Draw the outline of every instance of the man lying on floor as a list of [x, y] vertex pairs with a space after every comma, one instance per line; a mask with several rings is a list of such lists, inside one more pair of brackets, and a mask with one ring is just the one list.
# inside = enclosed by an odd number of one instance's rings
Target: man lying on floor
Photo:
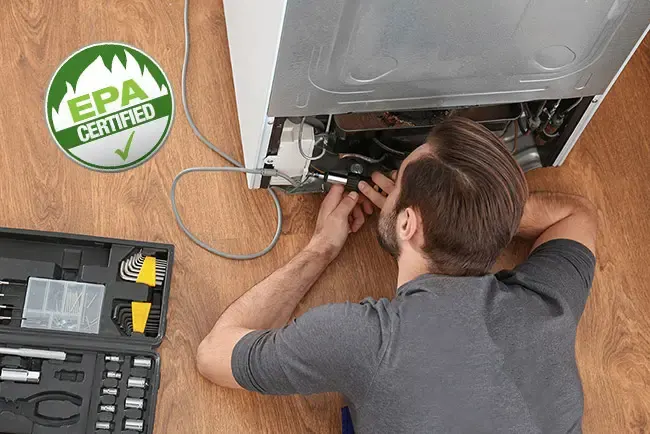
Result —
[[[357, 433], [497, 432], [580, 432], [584, 398], [573, 352], [577, 325], [585, 305], [595, 270], [596, 217], [591, 203], [580, 197], [550, 193], [529, 193], [524, 175], [504, 145], [486, 129], [471, 121], [459, 118], [447, 120], [433, 130], [428, 140], [404, 161], [394, 181], [376, 172], [372, 178], [383, 194], [362, 182], [362, 198], [356, 193], [344, 193], [340, 186], [334, 186], [322, 203], [312, 241], [294, 259], [240, 297], [224, 312], [198, 350], [198, 368], [204, 376], [219, 385], [270, 394], [309, 394], [334, 391], [342, 393], [349, 402], [354, 427]], [[379, 243], [395, 257], [400, 269], [394, 298], [320, 306], [289, 322], [295, 307], [328, 265], [338, 255], [350, 233], [359, 230], [371, 208], [371, 202], [380, 209]], [[490, 274], [497, 258], [515, 235], [534, 240], [534, 247], [527, 259], [513, 270]]]

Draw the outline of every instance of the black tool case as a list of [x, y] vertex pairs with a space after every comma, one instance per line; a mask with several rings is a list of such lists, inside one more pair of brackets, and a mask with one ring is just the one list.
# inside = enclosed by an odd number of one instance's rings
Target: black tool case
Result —
[[[65, 352], [65, 361], [0, 354], [1, 378], [11, 378], [0, 382], [0, 433], [24, 434], [87, 433], [153, 433], [156, 397], [160, 382], [160, 359], [155, 350], [164, 337], [174, 251], [172, 245], [64, 234], [0, 228], [0, 352], [9, 348]], [[134, 282], [131, 275], [124, 279], [123, 264], [136, 264], [144, 257], [155, 257], [157, 279], [155, 286]], [[131, 301], [152, 303], [144, 334], [133, 331]], [[26, 372], [33, 378], [40, 372], [38, 383], [24, 383]], [[99, 310], [97, 295], [102, 295], [100, 285], [104, 286], [103, 301]], [[27, 285], [32, 286], [27, 300]]]

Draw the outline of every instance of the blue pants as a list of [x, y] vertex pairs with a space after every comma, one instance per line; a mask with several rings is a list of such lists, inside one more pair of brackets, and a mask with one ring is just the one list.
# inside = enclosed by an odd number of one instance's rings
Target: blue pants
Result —
[[341, 410], [342, 420], [342, 434], [354, 434], [354, 429], [349, 408], [344, 406]]

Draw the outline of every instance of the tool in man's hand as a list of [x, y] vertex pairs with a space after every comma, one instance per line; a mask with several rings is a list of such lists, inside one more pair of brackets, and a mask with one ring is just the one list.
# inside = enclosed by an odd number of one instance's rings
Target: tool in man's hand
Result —
[[66, 417], [56, 417], [44, 415], [39, 411], [40, 404], [50, 401], [70, 402], [77, 407], [81, 407], [82, 403], [82, 398], [76, 395], [66, 392], [52, 392], [48, 391], [35, 394], [28, 397], [12, 400], [0, 397], [0, 413], [7, 411], [17, 415], [25, 417], [35, 424], [47, 427], [61, 427], [75, 424], [80, 420], [80, 416], [79, 412]]

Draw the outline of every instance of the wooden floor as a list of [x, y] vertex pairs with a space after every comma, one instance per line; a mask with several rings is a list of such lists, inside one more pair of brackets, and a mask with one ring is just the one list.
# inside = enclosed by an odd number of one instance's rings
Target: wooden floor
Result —
[[[236, 297], [292, 257], [310, 238], [318, 197], [282, 197], [286, 220], [280, 245], [265, 258], [250, 262], [230, 262], [211, 255], [191, 243], [176, 226], [170, 209], [169, 186], [175, 174], [186, 167], [224, 164], [194, 137], [183, 115], [179, 91], [183, 47], [182, 0], [2, 0], [0, 16], [0, 195], [2, 202], [0, 225], [175, 243], [177, 250], [166, 339], [160, 349], [163, 366], [155, 433], [273, 433], [340, 432], [339, 398], [334, 395], [277, 398], [220, 389], [203, 380], [195, 370], [194, 355], [198, 345], [217, 317]], [[586, 397], [584, 428], [589, 433], [650, 432], [650, 286], [648, 280], [650, 233], [650, 143], [647, 135], [650, 128], [650, 39], [646, 39], [601, 107], [563, 168], [532, 172], [529, 177], [532, 188], [582, 193], [598, 204], [600, 218], [599, 261], [595, 285], [579, 329], [577, 355]], [[145, 50], [163, 66], [176, 92], [176, 119], [168, 141], [155, 159], [136, 169], [120, 174], [101, 174], [82, 168], [65, 157], [50, 139], [43, 117], [44, 95], [49, 79], [61, 61], [79, 47], [99, 41], [123, 41]], [[270, 238], [275, 224], [272, 204], [266, 193], [246, 191], [242, 176], [199, 175], [188, 177], [179, 190], [183, 214], [193, 230], [215, 245], [240, 252], [258, 250]], [[241, 158], [236, 111], [221, 2], [214, 0], [192, 0], [191, 17], [193, 52], [190, 68], [190, 100], [196, 121], [211, 140]], [[397, 270], [391, 261], [379, 248], [369, 227], [352, 238], [348, 246], [303, 302], [300, 309], [328, 302], [392, 295]]]

